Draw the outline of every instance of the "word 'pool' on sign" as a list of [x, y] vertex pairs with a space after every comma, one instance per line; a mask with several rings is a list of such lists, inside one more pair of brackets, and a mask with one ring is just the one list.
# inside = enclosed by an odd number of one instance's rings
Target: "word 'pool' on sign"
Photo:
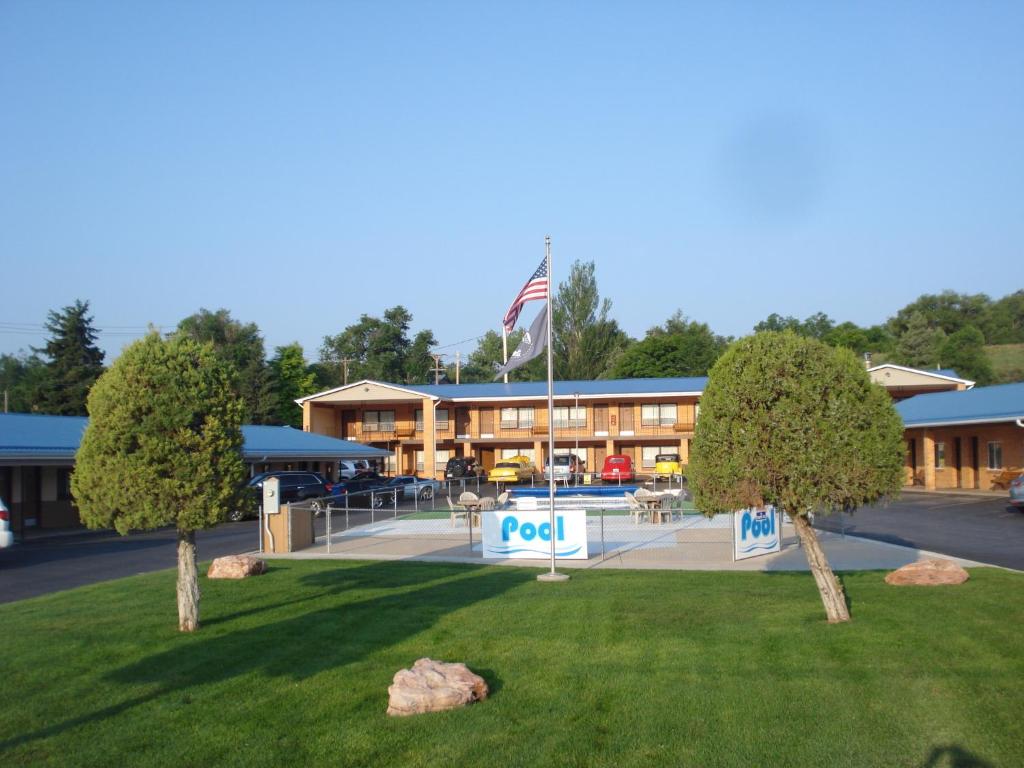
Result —
[[563, 559], [588, 559], [585, 510], [561, 510], [556, 513], [553, 533], [549, 512], [545, 510], [526, 510], [508, 511], [484, 511], [482, 520], [483, 536], [483, 557], [488, 558], [508, 558], [541, 559], [550, 557], [552, 536], [555, 542], [555, 557]]
[[734, 561], [781, 551], [781, 538], [778, 532], [782, 524], [774, 507], [768, 506], [761, 508], [754, 508], [742, 510], [733, 513], [734, 523]]

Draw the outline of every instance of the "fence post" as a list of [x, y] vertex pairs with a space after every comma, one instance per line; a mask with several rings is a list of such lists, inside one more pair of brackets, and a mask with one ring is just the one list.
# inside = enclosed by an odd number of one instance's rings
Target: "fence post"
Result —
[[393, 495], [393, 503], [394, 519], [398, 520], [397, 519], [397, 486]]
[[603, 506], [599, 508], [600, 514], [601, 547], [602, 558], [602, 562], [604, 562], [606, 558], [605, 547], [604, 516], [605, 510]]
[[331, 552], [331, 536], [332, 532], [331, 523], [332, 507], [329, 501], [326, 506], [325, 515], [326, 513], [326, 551], [329, 555]]

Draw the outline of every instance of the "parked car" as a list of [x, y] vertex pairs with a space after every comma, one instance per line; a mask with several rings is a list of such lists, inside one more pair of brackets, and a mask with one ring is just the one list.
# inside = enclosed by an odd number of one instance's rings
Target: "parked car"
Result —
[[279, 498], [281, 503], [303, 501], [328, 495], [331, 491], [331, 484], [319, 473], [304, 471], [271, 471], [258, 474], [248, 481], [247, 486], [250, 491], [251, 503], [244, 508], [233, 510], [228, 516], [229, 521], [239, 521], [247, 517], [255, 516], [262, 501], [264, 479], [271, 477], [279, 478]]
[[511, 483], [520, 482], [530, 478], [536, 473], [536, 467], [531, 459], [526, 456], [519, 455], [498, 461], [488, 475], [488, 481], [499, 483]]
[[338, 465], [338, 475], [339, 479], [350, 479], [360, 474], [364, 474], [371, 471], [367, 460], [339, 460]]
[[[573, 454], [555, 455], [554, 476], [556, 480], [566, 480], [576, 476], [584, 471], [584, 465], [582, 460], [577, 456]], [[550, 480], [551, 476], [550, 460], [545, 462], [544, 473], [544, 478]]]
[[321, 513], [329, 503], [336, 507], [346, 505], [347, 496], [347, 506], [357, 508], [380, 508], [386, 505], [394, 505], [400, 490], [389, 484], [391, 479], [372, 472], [361, 474], [352, 479], [342, 480], [332, 485], [329, 494], [319, 499], [314, 500], [312, 506], [315, 513]]
[[398, 487], [399, 500], [403, 500], [417, 496], [422, 500], [430, 500], [442, 489], [442, 483], [433, 479], [420, 478], [414, 475], [401, 475], [390, 479], [387, 483], [387, 487]]
[[1010, 504], [1020, 509], [1024, 509], [1024, 473], [1012, 481], [1009, 486]]
[[479, 463], [475, 457], [469, 456], [467, 457], [453, 457], [448, 460], [445, 469], [445, 479], [457, 479], [481, 477], [485, 474], [485, 470]]
[[676, 477], [681, 477], [682, 473], [682, 467], [679, 453], [666, 453], [656, 455], [655, 460], [655, 469], [654, 473], [657, 478], [667, 480]]
[[0, 498], [0, 549], [10, 547], [14, 542], [13, 534], [10, 528], [11, 519], [9, 510], [4, 503], [2, 498]]
[[635, 478], [632, 459], [629, 455], [618, 455], [614, 454], [606, 457], [600, 475], [602, 481], [606, 482], [633, 481]]

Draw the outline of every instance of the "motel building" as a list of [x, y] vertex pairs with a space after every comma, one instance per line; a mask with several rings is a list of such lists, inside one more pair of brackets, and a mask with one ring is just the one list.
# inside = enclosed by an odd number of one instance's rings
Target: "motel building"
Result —
[[[686, 465], [707, 377], [554, 382], [554, 414], [547, 413], [546, 382], [424, 385], [407, 385], [365, 380], [296, 400], [303, 410], [304, 430], [372, 445], [390, 453], [389, 472], [441, 477], [447, 460], [454, 456], [475, 456], [488, 471], [498, 461], [518, 454], [530, 457], [540, 469], [545, 461], [549, 418], [554, 426], [555, 454], [576, 453], [589, 471], [600, 471], [606, 455], [629, 454], [638, 472], [652, 472], [658, 453], [678, 452]], [[927, 489], [990, 488], [1004, 469], [1024, 466], [1024, 383], [979, 388], [950, 370], [926, 371], [886, 364], [867, 369], [872, 380], [888, 389], [906, 426], [906, 484]]]
[[[12, 513], [11, 529], [20, 536], [28, 529], [53, 529], [80, 526], [81, 522], [72, 498], [70, 480], [80, 442], [88, 421], [87, 417], [12, 413], [0, 415], [0, 495]], [[307, 470], [321, 473], [330, 479], [335, 479], [339, 459], [371, 459], [379, 461], [387, 457], [384, 451], [354, 442], [338, 440], [283, 426], [243, 425], [243, 457], [251, 476], [261, 472], [275, 470]]]

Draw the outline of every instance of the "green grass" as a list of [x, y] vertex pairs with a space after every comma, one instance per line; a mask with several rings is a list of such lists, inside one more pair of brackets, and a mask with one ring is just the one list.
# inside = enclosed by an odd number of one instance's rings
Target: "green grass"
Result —
[[[0, 765], [165, 766], [396, 765], [655, 766], [1012, 766], [1024, 764], [1024, 575], [992, 569], [975, 570], [969, 583], [951, 588], [888, 588], [877, 571], [843, 575], [855, 620], [845, 626], [827, 626], [811, 576], [802, 574], [576, 571], [568, 584], [538, 584], [534, 570], [450, 564], [271, 561], [268, 575], [242, 582], [203, 582], [203, 629], [190, 637], [176, 632], [173, 572], [160, 572], [0, 607], [4, 644], [0, 659]], [[408, 718], [386, 718], [387, 688], [395, 671], [422, 656], [464, 661], [490, 681], [493, 698], [465, 710]]]
[[995, 382], [1005, 382], [1024, 381], [1024, 344], [986, 345], [985, 351], [989, 358], [995, 377]]

